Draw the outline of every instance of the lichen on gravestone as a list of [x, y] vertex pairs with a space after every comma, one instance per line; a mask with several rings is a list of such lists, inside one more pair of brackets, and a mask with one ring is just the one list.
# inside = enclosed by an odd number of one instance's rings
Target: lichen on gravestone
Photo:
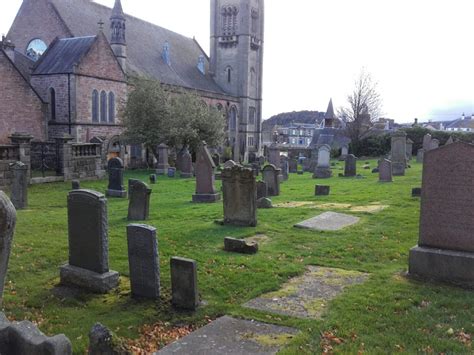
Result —
[[9, 259], [16, 221], [16, 210], [11, 202], [4, 192], [0, 191], [0, 306], [2, 303], [4, 286], [6, 274], [7, 272]]

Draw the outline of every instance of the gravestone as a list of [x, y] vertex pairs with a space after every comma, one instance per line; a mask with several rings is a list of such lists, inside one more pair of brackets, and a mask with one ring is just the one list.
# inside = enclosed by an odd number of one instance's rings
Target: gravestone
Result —
[[422, 189], [418, 187], [419, 188], [412, 188], [412, 197], [421, 197]]
[[407, 153], [406, 152], [406, 140], [407, 134], [402, 131], [397, 131], [392, 135], [391, 140], [391, 150], [392, 172], [393, 176], [405, 176], [405, 169], [407, 165], [406, 158]]
[[436, 149], [439, 148], [440, 143], [438, 139], [432, 139], [431, 141], [430, 150]]
[[450, 135], [448, 139], [445, 144], [446, 145], [448, 145], [454, 143], [453, 137], [451, 136]]
[[7, 272], [12, 243], [16, 222], [16, 211], [12, 203], [3, 191], [0, 191], [0, 308], [2, 305], [3, 293], [5, 280]]
[[257, 200], [261, 199], [262, 198], [266, 198], [268, 195], [268, 191], [266, 182], [262, 181], [259, 181], [256, 183], [257, 187]]
[[356, 166], [357, 159], [353, 154], [349, 154], [348, 156], [347, 154], [345, 161], [344, 176], [347, 177], [355, 177], [357, 173], [357, 164]]
[[409, 273], [416, 276], [459, 284], [471, 287], [474, 286], [474, 219], [471, 214], [474, 209], [474, 190], [472, 184], [474, 177], [474, 145], [457, 142], [426, 153], [423, 167], [419, 239], [418, 246], [410, 250], [409, 263]]
[[245, 168], [241, 166], [235, 166], [230, 169], [225, 169], [222, 173], [222, 185], [224, 205], [224, 224], [240, 226], [250, 226], [255, 227], [257, 224], [257, 217], [256, 213], [257, 209], [256, 200], [257, 195], [255, 178], [251, 169]]
[[193, 168], [192, 157], [187, 147], [185, 148], [184, 148], [181, 156], [180, 171], [180, 177], [183, 178], [192, 178], [193, 176]]
[[196, 194], [192, 196], [192, 201], [196, 203], [211, 203], [219, 201], [221, 197], [217, 192], [214, 185], [215, 183], [215, 177], [214, 172], [215, 166], [211, 156], [208, 150], [205, 142], [203, 142], [201, 146], [197, 155], [196, 166], [195, 173], [196, 171]]
[[265, 163], [265, 157], [263, 156], [259, 156], [258, 158], [258, 162], [260, 166], [263, 166]]
[[423, 148], [424, 152], [429, 152], [427, 151], [431, 150], [431, 142], [432, 138], [431, 134], [427, 133], [423, 138], [423, 143], [422, 150]]
[[417, 163], [423, 163], [424, 155], [425, 152], [424, 149], [419, 149], [417, 153]]
[[341, 153], [340, 160], [345, 160], [345, 159], [349, 153], [349, 151], [348, 146], [342, 146], [341, 149]]
[[108, 163], [108, 169], [109, 179], [108, 188], [106, 194], [107, 196], [114, 197], [127, 198], [127, 192], [124, 187], [123, 181], [124, 167], [123, 162], [120, 158], [116, 157], [109, 160]]
[[133, 179], [129, 179], [129, 201], [128, 216], [128, 220], [133, 221], [141, 221], [149, 219], [149, 211], [150, 197], [152, 190], [143, 182], [139, 180]]
[[220, 155], [218, 153], [214, 153], [213, 155], [212, 153], [212, 158], [216, 167], [219, 167], [220, 163]]
[[17, 162], [10, 164], [10, 168], [13, 172], [13, 178], [11, 190], [11, 201], [17, 210], [22, 209], [26, 209], [28, 206], [28, 166], [18, 160]]
[[108, 259], [108, 238], [107, 201], [103, 195], [97, 192], [88, 190], [73, 190], [68, 195], [68, 219], [69, 263], [60, 268], [60, 278], [62, 284], [75, 286], [89, 290], [97, 293], [105, 293], [117, 287], [119, 282], [119, 273], [109, 270]]
[[324, 144], [319, 147], [318, 152], [318, 161], [313, 176], [313, 178], [329, 178], [332, 176], [332, 172], [330, 168], [330, 155], [331, 149], [329, 145]]
[[152, 299], [158, 299], [160, 296], [160, 271], [157, 236], [156, 233], [156, 228], [147, 225], [131, 224], [127, 226], [128, 253], [130, 276], [131, 292], [133, 297], [140, 297]]
[[289, 162], [289, 172], [292, 173], [297, 173], [298, 169], [298, 161], [295, 159], [290, 159]]
[[168, 154], [168, 146], [165, 144], [161, 144], [157, 147], [158, 153], [158, 162], [156, 172], [156, 174], [160, 175], [164, 175], [167, 173], [169, 166], [168, 159], [169, 161]]
[[176, 168], [172, 167], [170, 167], [169, 169], [168, 167], [168, 171], [167, 174], [169, 178], [174, 178], [176, 174]]
[[406, 143], [406, 153], [407, 159], [408, 161], [412, 160], [413, 152], [413, 146], [414, 142], [409, 138], [407, 138]]
[[326, 212], [317, 216], [294, 225], [294, 227], [298, 228], [314, 230], [323, 231], [336, 231], [355, 224], [359, 222], [360, 218], [353, 216], [345, 214], [332, 212]]
[[176, 257], [172, 257], [170, 265], [172, 292], [172, 302], [173, 306], [180, 309], [195, 310], [199, 304], [199, 298], [197, 280], [197, 265], [196, 261], [188, 259]]
[[258, 243], [256, 242], [250, 242], [250, 243], [245, 240], [237, 239], [229, 237], [224, 238], [224, 250], [228, 252], [232, 252], [244, 254], [256, 254], [258, 251]]
[[328, 196], [330, 193], [330, 186], [322, 185], [316, 185], [315, 188], [315, 196]]
[[268, 160], [269, 164], [273, 165], [278, 169], [280, 169], [281, 165], [280, 156], [280, 150], [277, 145], [278, 144], [274, 143], [268, 147]]
[[152, 184], [156, 184], [157, 180], [157, 178], [156, 174], [151, 174], [150, 177], [150, 183]]
[[287, 158], [282, 158], [281, 161], [281, 174], [283, 178], [283, 181], [287, 181], [289, 178], [289, 163]]
[[381, 159], [379, 162], [379, 182], [391, 182], [393, 181], [392, 174], [392, 163], [390, 160], [386, 159]]
[[267, 185], [267, 190], [268, 196], [279, 196], [280, 194], [280, 180], [279, 182], [280, 169], [276, 169], [275, 165], [269, 165], [265, 166], [263, 170], [262, 171], [263, 178], [265, 182]]
[[79, 180], [72, 180], [71, 184], [72, 190], [77, 190], [81, 189], [80, 182]]
[[229, 160], [225, 162], [224, 165], [224, 169], [231, 168], [234, 166], [238, 165], [237, 163], [232, 160]]
[[271, 199], [263, 197], [259, 199], [257, 199], [257, 209], [269, 209], [273, 208], [272, 202]]

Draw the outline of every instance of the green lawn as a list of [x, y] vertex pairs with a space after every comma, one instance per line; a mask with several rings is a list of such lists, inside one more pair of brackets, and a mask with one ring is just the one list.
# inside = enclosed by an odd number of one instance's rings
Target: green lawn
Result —
[[[199, 326], [207, 323], [207, 319], [225, 314], [295, 327], [302, 331], [283, 352], [288, 354], [321, 352], [323, 348], [344, 353], [356, 353], [360, 350], [370, 353], [409, 352], [436, 352], [465, 353], [471, 351], [469, 338], [474, 332], [474, 298], [472, 292], [447, 286], [411, 281], [405, 277], [409, 249], [418, 242], [419, 199], [411, 198], [411, 188], [420, 186], [421, 165], [414, 163], [405, 177], [395, 177], [395, 183], [378, 184], [378, 175], [362, 169], [363, 162], [359, 162], [359, 171], [366, 179], [346, 179], [336, 177], [342, 170], [335, 170], [335, 177], [327, 180], [314, 180], [309, 173], [302, 176], [291, 174], [288, 182], [283, 183], [281, 196], [273, 199], [274, 203], [289, 201], [319, 201], [345, 203], [362, 206], [377, 202], [390, 207], [376, 214], [354, 213], [362, 219], [357, 225], [338, 232], [316, 232], [292, 228], [296, 222], [318, 215], [324, 210], [306, 208], [259, 210], [257, 228], [238, 228], [217, 225], [214, 221], [222, 218], [222, 203], [201, 205], [189, 203], [195, 187], [195, 181], [160, 177], [153, 189], [149, 224], [158, 228], [162, 297], [160, 302], [138, 302], [130, 298], [126, 235], [128, 200], [110, 198], [108, 203], [109, 223], [110, 267], [122, 275], [120, 289], [108, 295], [93, 295], [83, 294], [73, 298], [55, 296], [52, 292], [59, 280], [59, 266], [66, 262], [68, 255], [66, 198], [71, 183], [32, 186], [29, 191], [30, 208], [19, 213], [4, 300], [5, 311], [10, 318], [33, 320], [46, 334], [64, 333], [71, 339], [75, 353], [84, 353], [88, 343], [88, 333], [94, 322], [101, 322], [124, 338], [137, 338], [141, 325], [161, 323], [168, 327], [192, 324]], [[243, 303], [264, 293], [276, 290], [291, 277], [303, 273], [306, 265], [319, 265], [366, 272], [371, 275], [366, 283], [349, 288], [331, 303], [321, 320], [305, 320], [268, 314], [240, 307]], [[193, 314], [174, 312], [170, 304], [169, 260], [173, 255], [197, 259], [200, 294], [207, 305]], [[224, 236], [247, 237], [259, 233], [266, 234], [270, 239], [255, 256], [246, 256], [226, 253], [222, 249]], [[331, 185], [331, 195], [327, 197], [314, 197], [314, 185], [318, 183]], [[82, 182], [82, 187], [105, 192], [106, 181]], [[148, 180], [147, 172], [127, 172], [126, 177]]]

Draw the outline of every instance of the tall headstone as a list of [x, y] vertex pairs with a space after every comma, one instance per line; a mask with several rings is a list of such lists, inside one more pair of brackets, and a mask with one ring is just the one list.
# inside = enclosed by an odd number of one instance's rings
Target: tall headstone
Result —
[[345, 161], [344, 176], [347, 177], [355, 177], [357, 173], [357, 158], [352, 154], [348, 154], [346, 157]]
[[273, 165], [278, 169], [280, 169], [281, 164], [280, 157], [280, 149], [279, 149], [277, 144], [275, 143], [274, 143], [269, 147], [268, 148], [268, 162]]
[[116, 157], [109, 160], [108, 163], [108, 171], [109, 177], [108, 188], [106, 194], [107, 196], [114, 197], [127, 198], [127, 192], [124, 187], [123, 179], [124, 171], [124, 166], [123, 162], [120, 158]]
[[268, 195], [267, 183], [263, 181], [259, 181], [255, 184], [257, 184], [257, 200], [261, 199], [262, 198], [266, 198]]
[[347, 145], [345, 145], [341, 147], [341, 153], [340, 160], [345, 160], [345, 159], [349, 153], [349, 150]]
[[152, 190], [143, 182], [139, 180], [133, 179], [129, 179], [129, 201], [128, 216], [128, 220], [133, 221], [141, 221], [149, 219], [149, 211], [150, 197]]
[[208, 150], [205, 142], [203, 142], [201, 146], [197, 155], [196, 166], [196, 194], [192, 198], [193, 202], [200, 203], [211, 203], [219, 201], [221, 197], [215, 188], [215, 177], [214, 172], [215, 166], [211, 156]]
[[16, 211], [12, 203], [3, 191], [0, 191], [0, 308], [2, 305], [3, 293], [5, 280], [8, 268], [8, 264], [9, 260], [16, 221]]
[[263, 170], [262, 169], [263, 179], [266, 183], [267, 184], [268, 196], [279, 196], [280, 194], [280, 182], [279, 177], [280, 173], [280, 169], [276, 169], [275, 165], [269, 165], [265, 166]]
[[283, 178], [283, 181], [287, 181], [289, 178], [289, 165], [288, 158], [282, 158], [281, 161], [281, 174]]
[[184, 147], [181, 156], [181, 160], [179, 165], [180, 169], [180, 177], [183, 178], [192, 178], [193, 176], [193, 168], [192, 157], [187, 147]]
[[386, 159], [381, 159], [378, 164], [379, 170], [379, 182], [391, 182], [393, 181], [392, 174], [392, 163], [390, 160]]
[[409, 138], [407, 138], [406, 143], [406, 153], [407, 159], [408, 161], [412, 160], [413, 152], [413, 146], [414, 142]]
[[424, 152], [429, 152], [427, 151], [431, 150], [431, 142], [432, 138], [431, 134], [427, 133], [423, 138], [423, 147]]
[[130, 280], [132, 296], [145, 298], [156, 299], [160, 297], [160, 271], [157, 236], [156, 233], [156, 228], [147, 225], [131, 224], [127, 226], [128, 256], [129, 260]]
[[150, 174], [149, 179], [150, 179], [150, 183], [152, 184], [156, 184], [157, 180], [157, 175], [155, 174]]
[[440, 142], [438, 139], [432, 139], [431, 142], [430, 146], [430, 150], [436, 149], [439, 148]]
[[60, 268], [60, 278], [62, 284], [71, 285], [86, 289], [98, 293], [105, 293], [117, 287], [119, 282], [119, 273], [109, 270], [108, 259], [108, 232], [107, 209], [107, 201], [104, 195], [94, 191], [86, 190], [74, 190], [69, 193], [68, 198], [68, 217], [69, 263]]
[[406, 140], [407, 134], [402, 131], [397, 131], [392, 135], [391, 140], [391, 154], [392, 168], [392, 172], [394, 176], [405, 176], [405, 169], [407, 165], [406, 158], [407, 153], [406, 152]]
[[472, 287], [474, 283], [474, 219], [472, 213], [474, 209], [474, 190], [472, 184], [474, 180], [474, 145], [457, 142], [426, 153], [423, 167], [419, 239], [418, 246], [410, 250], [409, 263], [409, 273], [421, 277], [460, 284]]
[[423, 163], [425, 150], [423, 149], [419, 149], [417, 153], [417, 163]]
[[313, 178], [329, 178], [332, 176], [332, 172], [330, 166], [330, 157], [331, 147], [328, 145], [324, 144], [319, 147], [318, 152], [318, 161], [313, 176]]
[[159, 175], [163, 175], [167, 174], [169, 166], [168, 159], [169, 161], [168, 154], [168, 147], [166, 144], [162, 143], [157, 147], [158, 153], [158, 162], [156, 172]]
[[195, 310], [199, 304], [199, 299], [197, 275], [197, 265], [196, 261], [188, 259], [176, 257], [172, 257], [170, 263], [172, 294], [172, 302], [173, 306], [180, 309]]
[[290, 159], [289, 162], [289, 173], [297, 173], [298, 169], [298, 161], [295, 159]]
[[240, 226], [248, 226], [255, 227], [257, 224], [257, 190], [255, 178], [252, 170], [241, 166], [235, 166], [230, 169], [225, 169], [222, 173], [222, 183], [224, 206], [224, 224]]
[[11, 201], [17, 210], [22, 209], [26, 209], [28, 206], [28, 166], [18, 160], [17, 162], [10, 164], [10, 168], [13, 172], [13, 180], [11, 190]]

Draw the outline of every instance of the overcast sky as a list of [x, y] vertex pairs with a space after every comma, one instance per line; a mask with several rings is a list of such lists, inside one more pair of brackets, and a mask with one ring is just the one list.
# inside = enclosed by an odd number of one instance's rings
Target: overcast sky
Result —
[[[394, 118], [398, 122], [410, 122], [416, 117], [423, 119], [456, 119], [464, 112], [469, 115], [474, 113], [474, 0], [291, 0], [266, 0], [264, 84], [264, 96], [263, 115], [264, 119], [281, 112], [304, 110], [314, 110], [325, 111], [331, 96], [336, 107], [343, 105], [357, 75], [363, 66], [379, 81], [379, 89], [384, 101], [384, 112], [386, 117]], [[210, 0], [122, 0], [124, 11], [131, 14], [190, 37], [195, 36], [204, 48], [209, 51], [209, 32]], [[0, 15], [0, 33], [7, 33], [22, 0], [3, 0]], [[97, 0], [103, 4], [112, 7], [115, 0]]]

